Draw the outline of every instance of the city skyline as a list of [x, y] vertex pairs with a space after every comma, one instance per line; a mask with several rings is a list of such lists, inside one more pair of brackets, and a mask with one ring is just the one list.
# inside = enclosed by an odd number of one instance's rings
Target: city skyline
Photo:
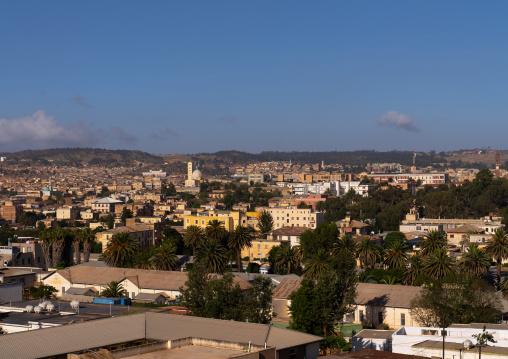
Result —
[[168, 3], [126, 1], [121, 6], [96, 2], [79, 3], [27, 1], [0, 5], [0, 15], [4, 54], [0, 60], [3, 70], [0, 92], [0, 151], [62, 147], [91, 147], [135, 149], [153, 153], [191, 153], [236, 150], [254, 153], [265, 151], [341, 151], [365, 149], [388, 150], [444, 151], [465, 148], [505, 148], [502, 133], [508, 130], [507, 111], [503, 102], [508, 72], [504, 65], [508, 52], [503, 36], [508, 28], [503, 18], [508, 6], [503, 3], [482, 4], [468, 1], [459, 3], [355, 2], [328, 2], [317, 5], [302, 1], [241, 3], [235, 1]]

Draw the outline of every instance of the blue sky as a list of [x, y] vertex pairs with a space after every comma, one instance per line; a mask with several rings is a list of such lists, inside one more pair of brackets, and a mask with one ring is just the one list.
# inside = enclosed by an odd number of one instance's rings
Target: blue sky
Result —
[[253, 1], [13, 1], [0, 3], [0, 151], [71, 146], [136, 149], [156, 153], [192, 153], [234, 149], [252, 152], [267, 150], [292, 151], [317, 151], [371, 149], [384, 150], [448, 150], [479, 147], [506, 148], [505, 139], [508, 128], [508, 58], [507, 23], [508, 4], [504, 1]]

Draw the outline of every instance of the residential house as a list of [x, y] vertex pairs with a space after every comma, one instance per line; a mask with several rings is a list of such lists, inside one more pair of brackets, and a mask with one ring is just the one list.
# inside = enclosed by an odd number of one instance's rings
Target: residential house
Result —
[[305, 227], [280, 227], [282, 228], [275, 229], [267, 233], [267, 239], [274, 241], [288, 241], [293, 246], [300, 246], [300, 236], [307, 231], [313, 231], [313, 229]]

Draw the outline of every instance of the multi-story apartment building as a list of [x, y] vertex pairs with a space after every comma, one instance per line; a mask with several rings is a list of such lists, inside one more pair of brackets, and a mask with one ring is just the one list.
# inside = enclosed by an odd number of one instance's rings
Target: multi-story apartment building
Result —
[[74, 220], [78, 218], [79, 210], [77, 207], [71, 206], [62, 206], [64, 207], [59, 207], [56, 211], [56, 216], [57, 220]]
[[8, 246], [0, 246], [0, 258], [2, 266], [13, 266], [46, 268], [45, 262], [41, 245], [38, 241], [29, 240], [19, 243], [13, 243], [9, 242]]
[[183, 220], [185, 229], [192, 225], [196, 225], [203, 229], [207, 227], [209, 222], [215, 220], [220, 220], [224, 225], [225, 229], [229, 231], [233, 231], [236, 226], [240, 225], [244, 226], [247, 225], [247, 217], [239, 212], [229, 211], [207, 210], [203, 210], [199, 209], [196, 211], [188, 210], [184, 211]]
[[150, 225], [136, 223], [136, 224], [124, 226], [120, 227], [97, 233], [96, 236], [96, 240], [102, 244], [103, 253], [106, 249], [108, 244], [111, 240], [114, 235], [118, 233], [127, 232], [133, 234], [136, 238], [140, 247], [146, 248], [151, 246], [155, 244], [154, 229]]
[[4, 205], [1, 206], [1, 212], [0, 214], [2, 219], [15, 223], [20, 216], [21, 216], [23, 212], [23, 208], [22, 205], [17, 202], [13, 201], [6, 201]]
[[448, 173], [381, 173], [379, 174], [368, 174], [368, 177], [372, 179], [377, 183], [386, 182], [394, 184], [404, 184], [409, 182], [412, 180], [416, 182], [421, 181], [421, 185], [436, 185], [443, 184], [447, 183], [448, 179]]
[[315, 229], [320, 223], [324, 222], [324, 214], [321, 212], [317, 212], [310, 209], [299, 209], [295, 207], [289, 207], [285, 208], [279, 207], [273, 208], [257, 208], [258, 213], [264, 209], [270, 213], [274, 222], [274, 228], [289, 227], [305, 227]]

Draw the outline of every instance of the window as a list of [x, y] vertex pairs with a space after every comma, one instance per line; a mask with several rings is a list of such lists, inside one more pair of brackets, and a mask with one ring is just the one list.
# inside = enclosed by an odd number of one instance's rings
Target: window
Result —
[[359, 312], [359, 322], [363, 323], [364, 319], [364, 312], [365, 311], [361, 310]]
[[256, 245], [258, 246], [258, 249], [261, 249], [261, 244]]
[[381, 324], [383, 323], [383, 312], [379, 311], [381, 312], [378, 312], [378, 323]]
[[265, 249], [268, 249], [268, 245], [266, 243], [265, 245]]
[[406, 313], [401, 313], [401, 326], [405, 326], [406, 325], [405, 314]]

